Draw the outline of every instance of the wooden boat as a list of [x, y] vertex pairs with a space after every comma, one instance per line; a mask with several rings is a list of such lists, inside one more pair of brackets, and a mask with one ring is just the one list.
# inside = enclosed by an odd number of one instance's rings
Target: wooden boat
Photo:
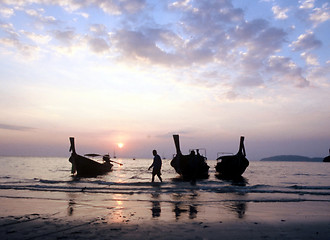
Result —
[[[75, 148], [74, 138], [70, 136], [70, 151], [72, 152], [70, 157], [69, 160], [72, 164], [71, 174], [72, 173], [73, 174], [77, 172], [77, 175], [80, 176], [91, 177], [104, 174], [111, 171], [113, 166], [114, 165], [110, 163], [110, 157], [108, 154], [103, 156], [103, 164], [83, 156], [77, 154]], [[90, 157], [93, 154], [89, 154]]]
[[329, 151], [329, 156], [325, 157], [323, 160], [323, 162], [330, 162], [330, 148]]
[[240, 140], [240, 144], [238, 153], [236, 155], [222, 156], [218, 158], [217, 159], [216, 170], [222, 178], [227, 178], [231, 179], [236, 178], [241, 176], [249, 165], [249, 162], [247, 158], [246, 159], [246, 154], [244, 144], [244, 136], [241, 136]]
[[192, 180], [199, 179], [208, 178], [209, 174], [208, 173], [209, 167], [206, 162], [206, 157], [198, 154], [196, 155], [194, 151], [192, 151], [190, 155], [184, 155], [181, 153], [179, 139], [179, 135], [173, 135], [173, 137], [176, 149], [176, 154], [173, 159], [172, 159], [170, 164], [174, 168], [176, 172], [186, 179], [194, 179]]

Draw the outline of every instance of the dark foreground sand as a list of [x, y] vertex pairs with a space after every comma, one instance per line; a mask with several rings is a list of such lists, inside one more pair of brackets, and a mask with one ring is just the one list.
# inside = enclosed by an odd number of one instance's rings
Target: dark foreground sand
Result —
[[182, 223], [158, 221], [143, 221], [139, 224], [135, 223], [109, 223], [104, 217], [100, 217], [83, 221], [68, 221], [54, 216], [33, 214], [20, 217], [9, 217], [0, 220], [0, 239], [321, 239], [328, 240], [330, 236], [330, 227], [329, 223], [322, 222], [306, 223], [288, 223], [290, 222], [268, 223], [248, 222], [244, 221], [238, 222], [219, 222], [215, 223], [201, 222], [188, 222]]
[[110, 239], [234, 239], [280, 239], [315, 239], [330, 240], [330, 209], [328, 203], [294, 203], [290, 204], [282, 203], [267, 203], [263, 204], [255, 203], [250, 203], [244, 217], [238, 218], [231, 213], [227, 215], [223, 213], [220, 217], [215, 211], [215, 217], [201, 209], [196, 218], [189, 218], [189, 212], [182, 211], [181, 218], [175, 218], [175, 212], [167, 205], [163, 205], [159, 218], [151, 216], [150, 204], [134, 203], [130, 206], [119, 208], [109, 207], [105, 208], [96, 204], [71, 204], [58, 200], [22, 199], [0, 198], [0, 239]]

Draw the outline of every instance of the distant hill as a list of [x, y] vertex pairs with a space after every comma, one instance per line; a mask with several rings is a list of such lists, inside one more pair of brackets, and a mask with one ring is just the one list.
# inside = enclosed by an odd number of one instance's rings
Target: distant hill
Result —
[[277, 155], [279, 156], [274, 156], [266, 158], [261, 159], [260, 161], [286, 161], [303, 162], [322, 162], [323, 160], [323, 158], [311, 158], [303, 156], [295, 155]]

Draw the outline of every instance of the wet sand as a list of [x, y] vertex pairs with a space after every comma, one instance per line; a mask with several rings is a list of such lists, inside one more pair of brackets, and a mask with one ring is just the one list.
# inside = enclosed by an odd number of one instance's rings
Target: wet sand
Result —
[[318, 239], [330, 239], [330, 225], [329, 202], [318, 202], [276, 203], [249, 203], [247, 208], [240, 212], [235, 209], [236, 213], [225, 211], [221, 214], [217, 211], [211, 211], [215, 207], [199, 206], [195, 208], [184, 206], [175, 206], [171, 203], [152, 201], [129, 201], [129, 203], [122, 202], [119, 207], [110, 200], [107, 206], [96, 202], [84, 203], [84, 204], [53, 199], [1, 198], [0, 203], [1, 214], [0, 221], [0, 239]]
[[1, 219], [1, 239], [329, 239], [330, 230], [329, 223], [320, 222], [310, 223], [275, 223], [271, 224], [267, 223], [247, 222], [220, 222], [216, 223], [200, 222], [181, 223], [157, 221], [144, 221], [139, 224], [123, 223], [108, 223], [105, 218], [100, 217], [86, 221], [68, 221], [64, 219], [40, 215], [27, 215], [21, 218], [11, 218]]

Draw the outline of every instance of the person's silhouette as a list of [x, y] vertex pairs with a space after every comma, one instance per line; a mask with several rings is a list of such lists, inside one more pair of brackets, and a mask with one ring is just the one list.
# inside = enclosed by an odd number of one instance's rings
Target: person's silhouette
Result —
[[161, 159], [159, 155], [158, 155], [156, 150], [153, 150], [153, 156], [154, 156], [152, 165], [147, 169], [150, 170], [153, 166], [152, 177], [152, 182], [154, 182], [154, 178], [156, 174], [161, 182], [162, 182], [161, 173], [162, 160]]

